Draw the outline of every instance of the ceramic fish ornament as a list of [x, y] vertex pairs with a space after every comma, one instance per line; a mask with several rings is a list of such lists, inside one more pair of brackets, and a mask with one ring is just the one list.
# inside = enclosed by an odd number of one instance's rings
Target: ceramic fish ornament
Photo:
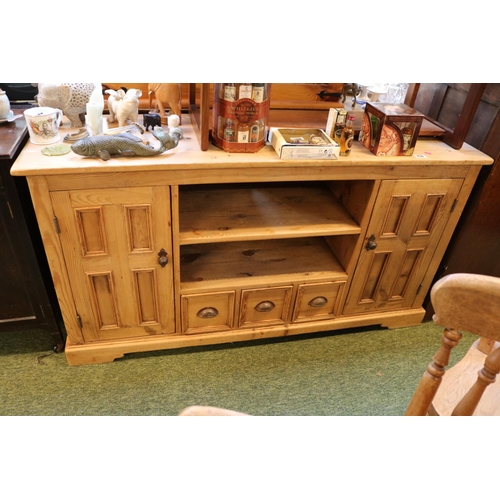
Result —
[[127, 157], [144, 156], [154, 156], [159, 155], [168, 150], [175, 148], [178, 144], [179, 139], [183, 136], [180, 128], [173, 129], [170, 134], [165, 132], [161, 127], [156, 126], [151, 132], [160, 142], [159, 148], [144, 144], [140, 138], [130, 133], [123, 133], [112, 136], [100, 136], [88, 137], [80, 140], [71, 145], [72, 151], [79, 155], [89, 157], [98, 157], [105, 161], [109, 160], [113, 156], [123, 156]]

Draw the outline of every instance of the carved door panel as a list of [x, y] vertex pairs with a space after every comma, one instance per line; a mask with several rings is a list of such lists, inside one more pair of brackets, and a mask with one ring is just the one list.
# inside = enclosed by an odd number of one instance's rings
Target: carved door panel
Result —
[[168, 187], [137, 187], [138, 188], [76, 190], [50, 193], [60, 232], [60, 239], [73, 294], [85, 341], [107, 340], [175, 332], [173, 288], [171, 225], [170, 192]]
[[344, 314], [352, 314], [375, 311], [411, 308], [440, 239], [463, 181], [450, 179], [443, 180], [406, 180], [382, 181], [367, 232], [366, 246], [362, 250], [344, 310]]

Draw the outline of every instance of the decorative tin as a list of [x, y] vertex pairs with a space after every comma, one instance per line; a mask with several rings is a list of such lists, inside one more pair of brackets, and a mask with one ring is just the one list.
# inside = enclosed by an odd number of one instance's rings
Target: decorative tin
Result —
[[248, 83], [215, 83], [214, 89], [212, 140], [215, 145], [228, 152], [241, 153], [259, 151], [265, 144], [268, 128], [270, 84]]
[[414, 149], [423, 119], [423, 115], [416, 110], [404, 104], [367, 103], [361, 129], [359, 136], [359, 141], [377, 156], [409, 156], [413, 155]]

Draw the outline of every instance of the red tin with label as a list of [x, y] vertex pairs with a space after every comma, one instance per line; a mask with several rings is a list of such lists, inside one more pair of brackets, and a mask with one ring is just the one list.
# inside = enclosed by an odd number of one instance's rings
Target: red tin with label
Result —
[[214, 88], [212, 142], [225, 151], [234, 153], [257, 152], [265, 145], [268, 129], [270, 84], [262, 83], [215, 83]]

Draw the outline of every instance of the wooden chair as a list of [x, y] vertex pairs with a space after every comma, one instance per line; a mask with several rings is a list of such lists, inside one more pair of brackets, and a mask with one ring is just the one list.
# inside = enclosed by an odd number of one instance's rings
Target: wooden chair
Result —
[[[442, 344], [423, 376], [406, 411], [406, 416], [428, 415], [500, 415], [500, 383], [494, 383], [496, 376], [500, 371], [500, 305], [500, 278], [473, 274], [451, 274], [437, 281], [431, 291], [431, 299], [435, 312], [433, 319], [435, 323], [445, 328], [442, 338]], [[445, 368], [449, 362], [451, 350], [456, 346], [462, 337], [461, 331], [481, 336], [473, 344], [462, 360], [445, 372]]]
[[178, 416], [249, 416], [246, 414], [231, 410], [221, 408], [217, 407], [207, 406], [189, 406], [181, 411]]
[[[424, 121], [420, 135], [440, 135], [445, 143], [455, 149], [460, 149], [464, 142], [486, 87], [487, 83], [471, 83], [464, 104], [456, 120], [455, 127], [451, 128], [446, 126], [437, 120], [437, 116], [440, 111], [444, 101], [446, 90], [444, 85], [442, 91], [437, 93], [433, 100], [429, 114], [424, 118], [443, 131], [436, 134], [436, 128], [428, 127]], [[405, 102], [409, 107], [414, 107], [420, 87], [420, 83], [411, 83], [407, 92]], [[428, 128], [429, 134], [424, 133]]]

